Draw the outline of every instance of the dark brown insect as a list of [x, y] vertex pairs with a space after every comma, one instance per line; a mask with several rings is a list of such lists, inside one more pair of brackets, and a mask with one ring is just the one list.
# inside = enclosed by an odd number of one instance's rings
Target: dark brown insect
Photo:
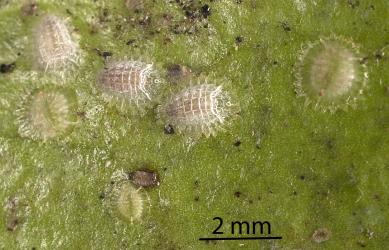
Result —
[[158, 174], [155, 172], [151, 170], [147, 169], [141, 169], [128, 173], [129, 180], [131, 180], [136, 186], [145, 187], [153, 187], [158, 186], [160, 185], [159, 178]]

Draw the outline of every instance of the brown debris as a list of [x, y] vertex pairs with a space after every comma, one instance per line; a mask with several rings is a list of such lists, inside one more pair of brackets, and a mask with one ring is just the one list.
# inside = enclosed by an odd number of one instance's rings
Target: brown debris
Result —
[[21, 8], [21, 12], [23, 16], [32, 16], [37, 15], [38, 11], [38, 4], [34, 1], [29, 1], [25, 3], [24, 3]]
[[144, 7], [144, 5], [143, 0], [125, 0], [125, 4], [128, 9], [132, 11], [139, 11], [143, 9]]
[[191, 77], [193, 73], [191, 69], [189, 67], [182, 65], [176, 64], [172, 64], [174, 65], [169, 65], [167, 68], [167, 76], [171, 83], [176, 84], [183, 81], [187, 80]]
[[330, 239], [331, 235], [331, 231], [326, 228], [320, 228], [316, 230], [315, 230], [312, 236], [312, 240], [317, 243], [321, 243]]

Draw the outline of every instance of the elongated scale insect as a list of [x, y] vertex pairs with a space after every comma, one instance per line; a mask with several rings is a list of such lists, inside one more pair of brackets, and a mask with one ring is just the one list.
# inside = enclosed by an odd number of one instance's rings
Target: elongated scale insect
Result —
[[36, 40], [37, 58], [39, 66], [45, 71], [58, 71], [62, 72], [67, 70], [72, 64], [77, 64], [80, 58], [80, 56], [77, 43], [72, 38], [68, 28], [62, 19], [53, 15], [46, 15], [41, 21], [36, 32]]
[[110, 62], [100, 75], [99, 78], [99, 84], [104, 93], [110, 97], [117, 97], [123, 101], [127, 101], [135, 103], [138, 106], [146, 102], [152, 101], [160, 85], [161, 80], [159, 78], [157, 73], [152, 64], [145, 63], [141, 61], [136, 61], [130, 60], [128, 61]]
[[172, 97], [169, 102], [159, 107], [159, 115], [164, 118], [165, 118], [166, 122], [173, 125], [173, 127], [177, 127], [179, 131], [185, 131], [194, 135], [203, 134], [207, 136], [215, 135], [217, 130], [225, 123], [227, 118], [233, 113], [236, 107], [231, 103], [231, 98], [227, 92], [223, 91], [222, 86], [206, 83], [190, 87], [185, 89]]
[[325, 110], [335, 111], [338, 107], [345, 107], [348, 105], [353, 104], [361, 93], [363, 88], [366, 83], [367, 75], [365, 67], [361, 62], [356, 46], [353, 43], [343, 39], [333, 37], [333, 38], [322, 39], [315, 43], [309, 44], [307, 49], [303, 52], [298, 65], [298, 80], [296, 87], [299, 94], [306, 97], [307, 103], [314, 103], [315, 107], [319, 107]]
[[26, 102], [22, 108], [18, 110], [19, 134], [24, 137], [28, 137], [34, 139], [40, 139], [46, 141], [62, 134], [73, 124], [75, 123], [72, 113], [74, 110], [75, 105], [73, 101], [74, 97], [70, 97], [67, 93], [59, 90], [51, 89], [39, 89], [29, 95]]

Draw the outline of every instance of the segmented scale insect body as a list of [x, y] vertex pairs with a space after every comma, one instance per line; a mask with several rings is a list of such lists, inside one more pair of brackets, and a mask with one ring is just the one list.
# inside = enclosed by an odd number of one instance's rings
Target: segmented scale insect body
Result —
[[122, 61], [109, 63], [102, 72], [99, 77], [99, 84], [104, 93], [110, 97], [117, 97], [120, 99], [135, 103], [138, 106], [146, 102], [152, 101], [160, 85], [161, 80], [158, 77], [157, 73], [152, 64], [147, 63], [140, 61], [128, 60], [130, 61]]
[[66, 24], [61, 18], [53, 15], [47, 15], [42, 19], [36, 32], [36, 45], [38, 64], [45, 71], [56, 71], [63, 72], [70, 68], [73, 64], [77, 64], [80, 58], [77, 44], [73, 40]]
[[227, 119], [232, 113], [234, 104], [233, 106], [231, 99], [227, 92], [223, 91], [222, 86], [206, 83], [190, 87], [173, 96], [169, 102], [160, 108], [159, 112], [162, 113], [161, 116], [166, 118], [167, 122], [172, 124], [182, 131], [185, 131], [194, 134], [203, 134], [207, 136], [215, 135], [218, 129], [220, 129]]

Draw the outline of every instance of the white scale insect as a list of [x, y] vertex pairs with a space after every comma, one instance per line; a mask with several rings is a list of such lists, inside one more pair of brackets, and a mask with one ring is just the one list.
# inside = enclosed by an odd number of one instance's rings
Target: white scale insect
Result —
[[77, 43], [72, 38], [68, 28], [63, 20], [56, 16], [52, 15], [46, 15], [41, 21], [36, 32], [36, 40], [37, 60], [40, 68], [46, 72], [48, 71], [64, 73], [66, 71], [73, 65], [78, 64], [80, 59], [80, 55]]
[[321, 39], [314, 43], [310, 43], [302, 53], [300, 58], [300, 62], [296, 65], [297, 69], [297, 76], [296, 91], [299, 96], [305, 96], [306, 100], [306, 105], [312, 103], [316, 109], [319, 108], [325, 111], [335, 112], [338, 108], [347, 109], [348, 106], [355, 107], [357, 98], [361, 95], [366, 84], [368, 76], [366, 72], [366, 66], [361, 63], [361, 57], [359, 54], [358, 48], [355, 44], [348, 40], [336, 37], [332, 37]]
[[51, 89], [38, 89], [29, 95], [26, 102], [21, 109], [17, 110], [19, 127], [19, 134], [23, 137], [28, 137], [34, 139], [40, 139], [44, 141], [54, 138], [63, 134], [71, 125], [76, 124], [72, 117], [72, 113], [74, 108], [74, 104], [70, 98], [59, 90]]
[[221, 128], [225, 123], [226, 119], [235, 111], [235, 106], [231, 103], [231, 98], [227, 92], [222, 90], [222, 86], [218, 86], [213, 84], [208, 84], [206, 83], [193, 86], [185, 89], [179, 93], [171, 97], [170, 101], [159, 107], [159, 113], [160, 117], [165, 119], [167, 123], [169, 123], [177, 127], [179, 131], [184, 131], [195, 135], [199, 135], [203, 134], [208, 137], [211, 135], [215, 135], [217, 130]]
[[124, 101], [134, 102], [138, 106], [143, 103], [152, 101], [153, 97], [160, 85], [161, 81], [158, 77], [157, 73], [154, 69], [153, 64], [149, 64], [141, 61], [127, 60], [129, 61], [121, 61], [108, 63], [108, 64], [99, 77], [99, 84], [101, 88], [105, 93], [107, 95], [111, 97], [116, 97]]

